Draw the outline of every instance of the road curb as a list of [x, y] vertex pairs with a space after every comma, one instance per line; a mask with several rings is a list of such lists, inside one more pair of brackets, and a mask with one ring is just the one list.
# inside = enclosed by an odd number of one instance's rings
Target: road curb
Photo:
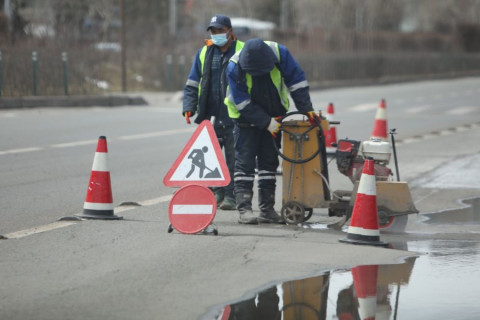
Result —
[[139, 105], [148, 105], [148, 102], [141, 96], [115, 95], [82, 96], [81, 96], [38, 96], [14, 97], [0, 98], [0, 109], [30, 108], [43, 107], [78, 107], [101, 106], [113, 107], [118, 106]]

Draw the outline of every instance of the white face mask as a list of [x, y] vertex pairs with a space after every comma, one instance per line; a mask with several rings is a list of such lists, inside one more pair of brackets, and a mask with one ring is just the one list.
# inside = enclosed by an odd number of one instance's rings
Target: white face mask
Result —
[[222, 47], [228, 42], [227, 33], [223, 33], [221, 34], [213, 34], [212, 33], [211, 38], [213, 42], [216, 46]]

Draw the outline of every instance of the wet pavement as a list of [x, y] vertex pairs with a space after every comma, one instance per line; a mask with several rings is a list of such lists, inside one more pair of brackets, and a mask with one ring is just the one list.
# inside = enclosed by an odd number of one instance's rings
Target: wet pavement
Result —
[[424, 222], [428, 224], [442, 224], [446, 225], [457, 224], [470, 224], [468, 225], [476, 224], [480, 224], [480, 198], [474, 197], [475, 198], [465, 199], [460, 201], [463, 207], [456, 209], [446, 210], [441, 212], [424, 214], [427, 219]]
[[418, 257], [410, 257], [400, 264], [356, 266], [349, 269], [334, 269], [314, 277], [283, 282], [254, 292], [249, 298], [231, 304], [217, 306], [201, 319], [258, 319], [268, 320], [281, 319], [288, 320], [339, 319], [415, 319], [455, 319], [459, 320], [478, 319], [480, 308], [478, 301], [478, 288], [480, 284], [480, 270], [478, 266], [480, 259], [480, 242], [473, 241], [436, 240], [424, 240], [393, 244], [393, 248], [404, 249], [418, 253]]
[[[465, 179], [466, 172], [457, 169], [462, 163], [471, 168], [472, 160], [477, 160], [479, 156], [463, 157], [443, 166], [412, 182], [416, 202], [422, 207], [421, 214], [410, 215], [406, 232], [398, 234], [382, 234], [382, 240], [389, 242], [390, 248], [409, 251], [413, 255], [396, 264], [363, 265], [347, 268], [331, 269], [310, 277], [296, 279], [254, 289], [236, 301], [213, 306], [200, 319], [211, 319], [232, 320], [236, 319], [265, 320], [275, 319], [292, 320], [337, 319], [444, 319], [471, 320], [479, 318], [478, 289], [480, 285], [480, 215], [479, 181], [471, 174]], [[307, 229], [322, 231], [332, 227], [327, 223], [311, 222], [302, 226]], [[428, 211], [441, 201], [446, 209]], [[343, 232], [347, 232], [347, 226], [342, 227]], [[430, 208], [426, 203], [433, 204]]]

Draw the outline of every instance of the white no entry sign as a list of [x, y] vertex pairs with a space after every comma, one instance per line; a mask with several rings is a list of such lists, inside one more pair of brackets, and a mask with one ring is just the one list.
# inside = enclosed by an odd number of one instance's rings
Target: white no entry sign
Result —
[[199, 232], [207, 227], [214, 219], [216, 211], [216, 202], [215, 197], [212, 191], [206, 187], [197, 185], [187, 185], [176, 191], [169, 204], [169, 218], [170, 222], [175, 229], [183, 233], [190, 234]]

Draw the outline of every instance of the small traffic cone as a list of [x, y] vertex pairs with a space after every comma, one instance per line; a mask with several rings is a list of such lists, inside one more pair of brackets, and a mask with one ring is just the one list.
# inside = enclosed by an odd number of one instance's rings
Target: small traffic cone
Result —
[[121, 219], [123, 218], [115, 215], [114, 214], [113, 199], [112, 194], [110, 177], [110, 173], [108, 169], [107, 162], [108, 151], [107, 148], [107, 141], [105, 136], [100, 136], [98, 142], [91, 173], [90, 180], [87, 190], [86, 201], [85, 199], [83, 214], [77, 216], [88, 219], [104, 219], [108, 220]]
[[327, 108], [326, 117], [330, 124], [328, 129], [325, 133], [325, 140], [327, 152], [335, 152], [337, 146], [337, 142], [336, 127], [330, 123], [334, 120], [334, 107], [333, 103], [330, 103]]
[[338, 240], [342, 242], [357, 244], [363, 244], [379, 246], [388, 246], [388, 243], [382, 242], [380, 240], [376, 195], [376, 180], [374, 172], [374, 160], [370, 157], [365, 160], [352, 213], [352, 216], [350, 224], [348, 228], [347, 238]]
[[364, 266], [358, 266], [351, 269], [354, 285], [358, 300], [360, 318], [363, 320], [374, 320], [376, 315], [377, 307], [377, 285], [378, 269], [378, 265], [366, 265]]
[[387, 131], [388, 131], [387, 119], [386, 108], [386, 104], [385, 99], [382, 99], [376, 113], [375, 121], [373, 130], [372, 131], [371, 138], [373, 138], [380, 139], [384, 141], [388, 141]]

